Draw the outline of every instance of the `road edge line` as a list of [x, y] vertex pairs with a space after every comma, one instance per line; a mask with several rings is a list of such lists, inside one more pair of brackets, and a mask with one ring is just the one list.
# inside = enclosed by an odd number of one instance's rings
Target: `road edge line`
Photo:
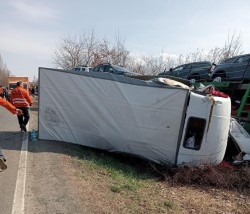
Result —
[[12, 210], [12, 214], [24, 214], [25, 193], [26, 177], [27, 162], [28, 146], [28, 132], [25, 132], [23, 136], [22, 143], [20, 158], [16, 184], [14, 197], [13, 202]]

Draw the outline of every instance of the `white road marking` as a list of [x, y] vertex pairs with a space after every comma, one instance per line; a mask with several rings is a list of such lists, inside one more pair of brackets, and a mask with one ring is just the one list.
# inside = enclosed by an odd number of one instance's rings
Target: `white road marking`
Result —
[[14, 197], [12, 210], [12, 214], [24, 214], [25, 193], [26, 177], [27, 157], [28, 151], [27, 152], [28, 147], [28, 132], [25, 132], [23, 135], [22, 145], [21, 150], [20, 158], [16, 184]]

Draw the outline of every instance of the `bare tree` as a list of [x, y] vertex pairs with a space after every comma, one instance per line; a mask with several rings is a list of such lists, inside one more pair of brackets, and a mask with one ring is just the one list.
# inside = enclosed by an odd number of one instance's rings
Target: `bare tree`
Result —
[[221, 59], [221, 49], [222, 48], [216, 47], [212, 49], [208, 52], [208, 53], [207, 57], [210, 61], [214, 63], [218, 63]]
[[125, 48], [125, 39], [122, 39], [119, 34], [116, 37], [114, 46], [113, 47], [111, 53], [113, 59], [113, 63], [116, 64], [120, 64], [121, 66], [125, 66], [127, 65], [130, 52]]
[[127, 67], [132, 71], [139, 74], [144, 74], [145, 70], [145, 65], [143, 61], [142, 60], [134, 59], [131, 58], [129, 61], [130, 61]]
[[1, 53], [0, 55], [0, 85], [7, 86], [8, 82], [8, 78], [10, 75], [10, 71], [8, 69], [1, 56]]
[[110, 46], [111, 46], [110, 42], [106, 39], [105, 38], [101, 41], [103, 42], [99, 42], [95, 52], [95, 57], [96, 61], [94, 62], [94, 66], [101, 63], [112, 63], [111, 54], [111, 50]]
[[96, 61], [94, 63], [95, 65], [101, 63], [110, 63], [119, 65], [123, 66], [127, 66], [129, 63], [129, 57], [130, 53], [125, 47], [125, 40], [120, 38], [120, 37], [118, 34], [115, 39], [115, 43], [113, 44], [108, 40], [104, 38], [101, 42], [100, 41], [96, 50], [95, 57]]
[[176, 61], [175, 59], [175, 66], [176, 66], [187, 63], [194, 62], [205, 61], [209, 61], [213, 63], [218, 63], [223, 60], [243, 53], [241, 50], [242, 44], [241, 35], [234, 32], [232, 35], [228, 34], [228, 37], [223, 47], [216, 47], [206, 52], [203, 50], [198, 49], [194, 52], [189, 53], [185, 56], [181, 54], [178, 57]]
[[204, 51], [205, 50], [201, 50], [197, 48], [195, 52], [192, 52], [185, 56], [185, 61], [184, 63], [196, 62], [205, 61], [206, 59], [206, 55]]
[[166, 70], [169, 70], [174, 64], [174, 58], [166, 54], [164, 54], [164, 48], [161, 53], [162, 54], [160, 54], [156, 56], [149, 55], [147, 56], [143, 55], [145, 56], [140, 57], [140, 59], [137, 59], [137, 63], [135, 63], [136, 66], [137, 67], [132, 70], [135, 72], [147, 75], [155, 75]]
[[94, 31], [92, 30], [90, 35], [85, 39], [86, 52], [84, 52], [86, 53], [82, 56], [87, 58], [85, 60], [86, 63], [84, 64], [88, 65], [92, 65], [94, 61], [94, 55], [96, 48], [96, 47], [98, 43], [97, 39], [95, 38]]
[[70, 69], [78, 65], [86, 65], [95, 66], [101, 63], [111, 63], [127, 67], [131, 70], [143, 74], [155, 74], [179, 65], [192, 62], [209, 61], [217, 63], [226, 58], [241, 54], [242, 43], [240, 34], [233, 33], [232, 35], [228, 34], [228, 37], [223, 47], [216, 47], [206, 52], [205, 50], [199, 49], [186, 55], [180, 54], [178, 57], [165, 54], [163, 50], [158, 56], [148, 55], [149, 56], [131, 57], [130, 54], [125, 45], [125, 39], [122, 39], [120, 35], [116, 35], [114, 44], [105, 38], [100, 41], [96, 39], [93, 31], [88, 35], [83, 34], [81, 37], [73, 36], [75, 37], [69, 36], [61, 41], [61, 43], [58, 48], [54, 52], [54, 63], [57, 67], [65, 69]]
[[175, 59], [173, 57], [169, 56], [167, 56], [165, 60], [166, 60], [166, 65], [165, 70], [169, 70], [171, 67], [172, 69], [175, 64]]
[[241, 35], [234, 32], [231, 36], [230, 33], [229, 31], [227, 39], [222, 48], [216, 47], [215, 48], [210, 50], [208, 55], [207, 58], [208, 58], [213, 62], [218, 63], [223, 60], [235, 56], [239, 55], [243, 53], [242, 48], [242, 42]]
[[241, 34], [238, 35], [237, 36], [235, 31], [231, 37], [229, 32], [227, 40], [224, 45], [223, 49], [222, 50], [222, 59], [224, 59], [232, 57], [237, 55], [242, 54], [241, 48], [242, 48]]
[[87, 65], [94, 66], [98, 64], [107, 62], [115, 64], [118, 64], [122, 66], [126, 66], [128, 62], [129, 56], [129, 51], [125, 47], [125, 40], [122, 40], [119, 35], [116, 37], [114, 45], [109, 41], [107, 39], [103, 39], [101, 42], [96, 39], [93, 30], [89, 36], [83, 35], [79, 37], [75, 36], [74, 37], [70, 36], [62, 40], [58, 48], [54, 52], [54, 63], [57, 67], [65, 69], [71, 69], [78, 65]]
[[144, 68], [145, 66], [144, 73], [145, 74], [150, 75], [148, 74], [153, 74], [153, 75], [158, 73], [164, 70], [166, 66], [165, 65], [163, 58], [163, 56], [162, 55], [154, 57], [152, 56], [143, 56], [142, 58], [144, 62]]
[[35, 75], [34, 77], [33, 75], [33, 79], [32, 83], [36, 85], [38, 84], [38, 80]]
[[94, 34], [93, 30], [89, 36], [83, 35], [78, 37], [76, 36], [67, 36], [69, 37], [63, 39], [60, 44], [58, 48], [54, 51], [54, 63], [57, 67], [65, 69], [71, 69], [76, 66], [81, 65], [90, 65], [94, 60], [94, 55], [96, 47], [97, 42], [94, 35]]

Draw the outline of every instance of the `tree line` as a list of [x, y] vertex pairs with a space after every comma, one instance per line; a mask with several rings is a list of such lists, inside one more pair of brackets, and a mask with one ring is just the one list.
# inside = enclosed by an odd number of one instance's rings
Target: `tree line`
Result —
[[[156, 56], [150, 55], [133, 56], [126, 46], [125, 41], [120, 35], [116, 35], [114, 41], [112, 42], [104, 38], [100, 40], [96, 38], [94, 31], [93, 30], [89, 33], [84, 33], [86, 34], [72, 36], [70, 35], [62, 39], [57, 47], [53, 51], [52, 61], [56, 68], [70, 70], [79, 65], [85, 65], [93, 67], [101, 63], [111, 63], [125, 67], [134, 72], [146, 75], [154, 75], [163, 71], [179, 65], [191, 62], [208, 61], [216, 64], [225, 59], [231, 57], [242, 54], [242, 42], [241, 35], [234, 32], [231, 36], [228, 32], [228, 36], [222, 47], [215, 47], [207, 51], [199, 49], [186, 55], [181, 54], [178, 56], [173, 56], [165, 54], [163, 49], [161, 53]], [[11, 73], [8, 69], [0, 54], [0, 84], [7, 85], [7, 79]]]
[[2, 58], [1, 53], [0, 55], [0, 85], [4, 86], [8, 84], [8, 77], [10, 76], [10, 72], [7, 67]]
[[120, 35], [115, 36], [114, 42], [104, 39], [101, 40], [97, 39], [93, 31], [89, 34], [85, 34], [78, 36], [68, 36], [60, 41], [61, 42], [54, 51], [53, 59], [54, 64], [57, 68], [70, 69], [79, 65], [85, 65], [93, 67], [101, 63], [110, 63], [122, 66], [128, 68], [134, 72], [146, 75], [153, 75], [169, 69], [172, 67], [191, 62], [205, 61], [209, 61], [216, 64], [224, 59], [242, 54], [242, 43], [241, 36], [234, 32], [232, 35], [228, 34], [228, 37], [222, 47], [216, 47], [206, 51], [198, 49], [194, 52], [190, 53], [185, 56], [181, 54], [178, 56], [171, 56], [164, 53], [164, 49], [158, 56], [149, 55], [133, 56], [130, 51], [126, 48], [124, 39], [122, 39]]

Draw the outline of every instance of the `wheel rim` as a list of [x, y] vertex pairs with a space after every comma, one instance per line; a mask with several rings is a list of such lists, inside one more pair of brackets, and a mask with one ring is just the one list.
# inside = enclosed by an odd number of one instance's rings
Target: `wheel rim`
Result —
[[215, 78], [214, 78], [213, 82], [221, 82], [222, 80], [222, 78], [221, 77], [217, 77]]
[[192, 84], [196, 82], [196, 80], [194, 79], [190, 79], [190, 83]]

